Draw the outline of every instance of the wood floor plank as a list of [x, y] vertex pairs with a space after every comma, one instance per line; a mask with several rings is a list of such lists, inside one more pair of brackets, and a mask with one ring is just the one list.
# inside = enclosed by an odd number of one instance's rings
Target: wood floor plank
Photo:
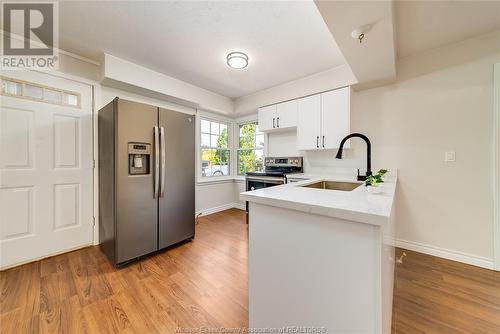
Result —
[[39, 333], [39, 314], [32, 313], [32, 308], [28, 306], [26, 307], [18, 307], [0, 315], [0, 333]]
[[16, 308], [24, 308], [30, 311], [34, 314], [38, 314], [40, 310], [40, 262], [34, 262], [5, 271], [0, 274], [0, 287], [1, 291], [0, 308], [0, 314], [13, 310]]
[[[468, 333], [472, 334], [487, 333], [500, 333], [500, 272], [480, 268], [405, 250], [407, 255], [404, 259], [403, 264], [396, 265], [394, 288], [392, 334], [433, 333]], [[404, 250], [396, 250], [400, 253]]]
[[82, 309], [77, 295], [63, 300], [55, 307], [42, 311], [39, 316], [39, 325], [40, 333], [89, 333]]
[[[146, 333], [174, 333], [177, 327], [248, 327], [248, 231], [244, 211], [231, 209], [200, 218], [196, 228], [196, 236], [194, 240], [144, 258], [123, 268], [114, 268], [98, 247], [89, 247], [0, 272], [0, 333]], [[500, 273], [413, 252], [405, 251], [408, 255], [395, 271], [392, 334], [398, 334], [491, 334], [500, 334]]]
[[118, 333], [126, 330], [131, 327], [131, 324], [126, 313], [125, 314], [124, 309], [118, 299], [114, 296], [108, 297], [87, 305], [83, 308], [84, 317], [90, 333]]

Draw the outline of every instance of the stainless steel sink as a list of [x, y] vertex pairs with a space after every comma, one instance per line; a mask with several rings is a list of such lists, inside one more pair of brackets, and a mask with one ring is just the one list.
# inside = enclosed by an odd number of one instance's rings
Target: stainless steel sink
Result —
[[303, 187], [313, 188], [320, 189], [330, 190], [347, 191], [351, 191], [363, 184], [361, 183], [353, 182], [349, 182], [327, 181], [321, 181], [319, 182], [318, 182], [306, 185], [303, 185]]

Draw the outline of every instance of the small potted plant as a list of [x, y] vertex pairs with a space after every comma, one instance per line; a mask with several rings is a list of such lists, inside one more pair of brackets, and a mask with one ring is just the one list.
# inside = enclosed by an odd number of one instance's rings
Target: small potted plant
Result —
[[376, 174], [372, 175], [371, 175], [366, 179], [365, 184], [366, 187], [368, 192], [374, 194], [382, 192], [379, 186], [379, 185], [384, 182], [383, 178], [388, 171], [388, 170], [384, 169], [380, 169]]

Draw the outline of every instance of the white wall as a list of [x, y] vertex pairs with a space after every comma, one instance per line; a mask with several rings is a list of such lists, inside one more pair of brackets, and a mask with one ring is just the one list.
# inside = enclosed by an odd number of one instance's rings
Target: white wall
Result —
[[[418, 247], [422, 250], [487, 265], [493, 259], [493, 126], [493, 64], [500, 61], [500, 31], [463, 42], [399, 60], [397, 83], [354, 93], [352, 97], [351, 130], [367, 133], [373, 143], [373, 167], [399, 167], [399, 179], [397, 237], [407, 243], [402, 245]], [[202, 211], [236, 202], [243, 183], [230, 181], [225, 183], [197, 185], [196, 211]], [[342, 161], [334, 160], [334, 151], [304, 153], [306, 170], [314, 168], [359, 167], [364, 170], [364, 147], [360, 141], [353, 141], [352, 146]], [[259, 106], [317, 92], [300, 93], [300, 88], [304, 85], [293, 82], [235, 102], [238, 111], [254, 111]], [[295, 131], [268, 135], [268, 155], [297, 155], [294, 143]], [[95, 81], [97, 66], [72, 59], [61, 59], [61, 71]], [[186, 108], [146, 97], [103, 87], [101, 104], [117, 96], [168, 107]], [[457, 151], [457, 163], [443, 163], [444, 153], [447, 149]], [[342, 86], [339, 79], [334, 85]]]
[[234, 182], [233, 189], [233, 194], [235, 201], [236, 204], [239, 208], [244, 209], [245, 203], [246, 202], [239, 199], [239, 194], [242, 192], [246, 191], [246, 184], [244, 180], [237, 180]]
[[196, 114], [197, 110], [193, 108], [188, 107], [162, 100], [144, 96], [142, 95], [132, 93], [118, 89], [110, 87], [104, 86], [100, 86], [100, 97], [98, 101], [96, 101], [98, 110], [110, 102], [116, 97], [142, 103], [156, 106], [180, 112], [191, 114]]
[[233, 111], [233, 103], [232, 99], [185, 82], [147, 68], [105, 53], [102, 62], [102, 69], [103, 82], [110, 86], [117, 85], [117, 88], [130, 90], [134, 92], [139, 92], [143, 95], [150, 94], [163, 96], [167, 99], [172, 99], [179, 104], [185, 104], [199, 109], [203, 109], [225, 114], [231, 114]]
[[234, 186], [234, 182], [231, 178], [230, 180], [214, 183], [198, 183], [196, 187], [196, 212], [204, 215], [223, 210], [233, 207], [235, 201]]
[[[500, 61], [500, 32], [467, 41], [421, 55], [403, 59], [399, 63], [399, 76], [396, 84], [369, 90], [356, 94], [353, 103], [353, 129], [368, 134], [375, 144], [373, 153], [375, 165], [386, 164], [399, 167], [399, 187], [397, 235], [399, 239], [446, 249], [488, 259], [493, 259], [493, 163], [492, 159], [493, 143], [493, 64]], [[444, 163], [444, 151], [456, 151], [457, 163]]]
[[[365, 133], [371, 139], [373, 148], [372, 155], [374, 168], [397, 166], [399, 179], [397, 209], [397, 237], [401, 245], [475, 264], [491, 267], [493, 255], [493, 64], [500, 61], [500, 31], [421, 54], [399, 60], [397, 83], [353, 93], [351, 107], [351, 131]], [[346, 158], [341, 161], [334, 159], [334, 151], [305, 153], [305, 169], [328, 168], [342, 166], [359, 167], [365, 171], [365, 148], [362, 142], [354, 140]], [[292, 147], [287, 147], [294, 139], [295, 133], [269, 135], [269, 155], [294, 154]], [[456, 151], [456, 163], [444, 163], [444, 151]]]
[[234, 104], [234, 111], [235, 115], [239, 115], [255, 113], [259, 107], [298, 98], [317, 93], [355, 84], [357, 80], [348, 65], [342, 65], [337, 67], [318, 73], [273, 87], [262, 91], [235, 99]]
[[[101, 73], [100, 64], [64, 54], [60, 54], [60, 67], [59, 71], [65, 75], [69, 75], [76, 80], [84, 80], [92, 83], [95, 87], [95, 102], [96, 110], [98, 110], [116, 97], [166, 108], [180, 112], [192, 114], [196, 114], [197, 110], [191, 107], [174, 103], [170, 101], [143, 95], [111, 87], [104, 86], [99, 83]], [[196, 183], [196, 202], [195, 207], [197, 213], [207, 214], [222, 209], [228, 208], [233, 206], [238, 197], [235, 194], [235, 184], [234, 180], [230, 179], [222, 182]]]
[[494, 192], [495, 196], [495, 204], [494, 217], [496, 225], [493, 235], [496, 242], [494, 249], [495, 253], [495, 269], [500, 271], [500, 145], [498, 144], [500, 141], [500, 62], [494, 65], [494, 97], [494, 140], [497, 144], [494, 154], [494, 170], [496, 171], [495, 178]]

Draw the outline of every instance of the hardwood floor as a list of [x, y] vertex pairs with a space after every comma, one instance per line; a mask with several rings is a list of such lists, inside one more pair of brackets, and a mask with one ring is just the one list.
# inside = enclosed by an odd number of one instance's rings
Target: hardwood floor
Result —
[[[201, 218], [196, 228], [196, 240], [156, 254], [121, 269], [114, 269], [97, 247], [91, 247], [24, 265], [0, 273], [0, 333], [174, 333], [177, 327], [248, 327], [247, 245], [248, 239], [244, 211], [233, 209]], [[500, 273], [408, 251], [403, 264], [396, 265], [393, 318], [393, 334], [430, 333], [500, 333]]]
[[[458, 334], [469, 333], [474, 334], [487, 333], [496, 334], [500, 333], [500, 272], [494, 271], [405, 250], [407, 255], [404, 259], [402, 264], [397, 264], [395, 275], [392, 330], [393, 334], [424, 333], [451, 333]], [[396, 254], [400, 254], [402, 250], [397, 250]]]
[[247, 243], [247, 228], [244, 211], [234, 209], [201, 218], [196, 228], [196, 236], [194, 241], [154, 255], [121, 269], [115, 269], [97, 247], [91, 247], [24, 265], [0, 273], [1, 300], [0, 305], [0, 326], [3, 333], [173, 333], [176, 327], [248, 327]]

